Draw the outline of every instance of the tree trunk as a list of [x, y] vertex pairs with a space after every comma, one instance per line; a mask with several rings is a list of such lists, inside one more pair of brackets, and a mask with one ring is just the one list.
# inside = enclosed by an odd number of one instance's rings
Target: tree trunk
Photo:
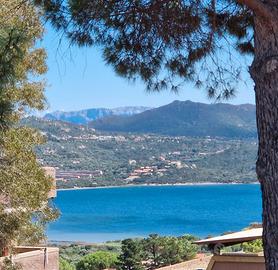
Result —
[[257, 110], [256, 112], [258, 131], [258, 142], [259, 140], [258, 157], [256, 167], [258, 179], [261, 183], [261, 187], [263, 200], [263, 237], [264, 251], [266, 262], [266, 270], [278, 270], [278, 21], [269, 23], [258, 17], [255, 17], [255, 56], [250, 71], [252, 77], [255, 83], [256, 106]]

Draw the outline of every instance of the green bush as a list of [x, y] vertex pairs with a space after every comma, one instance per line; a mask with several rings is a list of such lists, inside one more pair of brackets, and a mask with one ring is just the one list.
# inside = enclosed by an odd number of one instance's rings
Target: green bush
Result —
[[114, 253], [102, 251], [98, 251], [96, 252], [85, 256], [77, 263], [76, 268], [78, 270], [102, 270], [108, 268], [113, 268], [116, 266], [117, 260], [117, 255]]
[[75, 270], [75, 267], [66, 260], [62, 258], [60, 258], [59, 263], [59, 270]]
[[244, 252], [253, 253], [257, 253], [263, 251], [263, 247], [261, 238], [250, 242], [247, 242], [242, 244], [242, 248]]

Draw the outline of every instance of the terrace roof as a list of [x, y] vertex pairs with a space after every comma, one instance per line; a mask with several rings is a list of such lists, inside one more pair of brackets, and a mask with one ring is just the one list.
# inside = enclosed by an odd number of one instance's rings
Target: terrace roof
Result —
[[205, 244], [208, 245], [224, 244], [226, 246], [231, 244], [231, 245], [250, 241], [263, 238], [262, 237], [262, 228], [253, 228], [255, 229], [250, 229], [237, 232], [224, 235], [201, 240], [193, 242], [196, 244], [203, 245]]

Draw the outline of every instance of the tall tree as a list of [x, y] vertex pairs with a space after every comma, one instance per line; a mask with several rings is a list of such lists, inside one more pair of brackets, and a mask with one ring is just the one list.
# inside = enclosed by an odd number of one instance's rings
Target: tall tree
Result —
[[146, 256], [147, 259], [150, 259], [151, 263], [150, 268], [151, 269], [159, 268], [161, 265], [161, 252], [163, 248], [164, 241], [163, 237], [160, 236], [156, 234], [150, 234], [149, 237], [143, 240], [144, 249], [145, 249], [147, 253]]
[[197, 246], [191, 243], [195, 240], [193, 236], [188, 235], [181, 237], [168, 237], [164, 236], [164, 237], [154, 234], [151, 234], [147, 239], [142, 240], [143, 248], [146, 253], [144, 259], [147, 263], [146, 265], [148, 269], [156, 269], [163, 266], [166, 266], [182, 262], [183, 261], [192, 259], [196, 256], [197, 250]]
[[178, 90], [179, 82], [190, 80], [195, 82], [196, 86], [203, 86], [207, 89], [209, 97], [214, 97], [218, 99], [227, 98], [235, 94], [236, 83], [239, 78], [243, 62], [239, 60], [236, 51], [241, 55], [248, 53], [252, 55], [253, 62], [249, 70], [255, 84], [255, 90], [259, 147], [256, 167], [258, 178], [261, 184], [263, 200], [263, 239], [267, 270], [278, 269], [278, 254], [277, 250], [278, 242], [278, 154], [278, 55], [278, 4], [276, 0], [225, 0], [221, 1], [213, 0], [202, 1], [198, 0], [113, 0], [109, 1], [101, 0], [92, 1], [80, 0], [35, 0], [36, 4], [44, 6], [46, 18], [50, 20], [57, 29], [65, 31], [70, 40], [80, 45], [94, 45], [102, 48], [104, 58], [107, 63], [112, 65], [117, 73], [130, 79], [141, 79], [146, 82], [148, 90], [158, 91], [165, 88], [171, 88], [173, 92]]
[[117, 269], [122, 270], [142, 270], [144, 269], [142, 263], [143, 255], [143, 251], [141, 242], [138, 240], [130, 239], [126, 239], [122, 241], [121, 253], [119, 256], [117, 265]]
[[45, 60], [46, 56], [44, 50], [36, 47], [36, 43], [41, 37], [43, 32], [38, 11], [29, 1], [13, 0], [9, 1], [0, 0], [0, 120], [0, 253], [3, 247], [12, 247], [14, 243], [21, 244], [36, 243], [44, 237], [44, 226], [46, 222], [56, 217], [56, 211], [48, 203], [48, 194], [51, 188], [52, 184], [37, 160], [34, 151], [34, 147], [43, 142], [43, 137], [37, 132], [29, 128], [20, 127], [18, 121], [31, 109], [43, 109], [45, 104], [44, 93], [44, 83], [38, 80], [38, 76], [42, 75], [46, 70]]

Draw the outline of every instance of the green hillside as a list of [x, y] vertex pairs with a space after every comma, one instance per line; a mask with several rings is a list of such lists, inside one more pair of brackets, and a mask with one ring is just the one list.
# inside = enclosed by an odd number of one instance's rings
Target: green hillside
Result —
[[256, 140], [233, 140], [205, 137], [201, 138], [185, 137], [174, 137], [158, 135], [136, 134], [102, 133], [82, 126], [61, 122], [32, 118], [24, 119], [24, 124], [35, 127], [45, 134], [47, 138], [47, 143], [38, 148], [37, 151], [40, 161], [45, 165], [57, 167], [58, 187], [74, 187], [137, 184], [167, 184], [194, 182], [250, 182], [255, 181], [255, 162], [257, 147]]
[[197, 103], [189, 101], [174, 101], [173, 103], [130, 116], [113, 116], [99, 119], [90, 123], [91, 127], [95, 128], [102, 131], [117, 132], [150, 133], [174, 136], [196, 136], [200, 137], [207, 136], [233, 138], [256, 138], [256, 129], [255, 106], [248, 104], [243, 105], [217, 104], [211, 104]]

